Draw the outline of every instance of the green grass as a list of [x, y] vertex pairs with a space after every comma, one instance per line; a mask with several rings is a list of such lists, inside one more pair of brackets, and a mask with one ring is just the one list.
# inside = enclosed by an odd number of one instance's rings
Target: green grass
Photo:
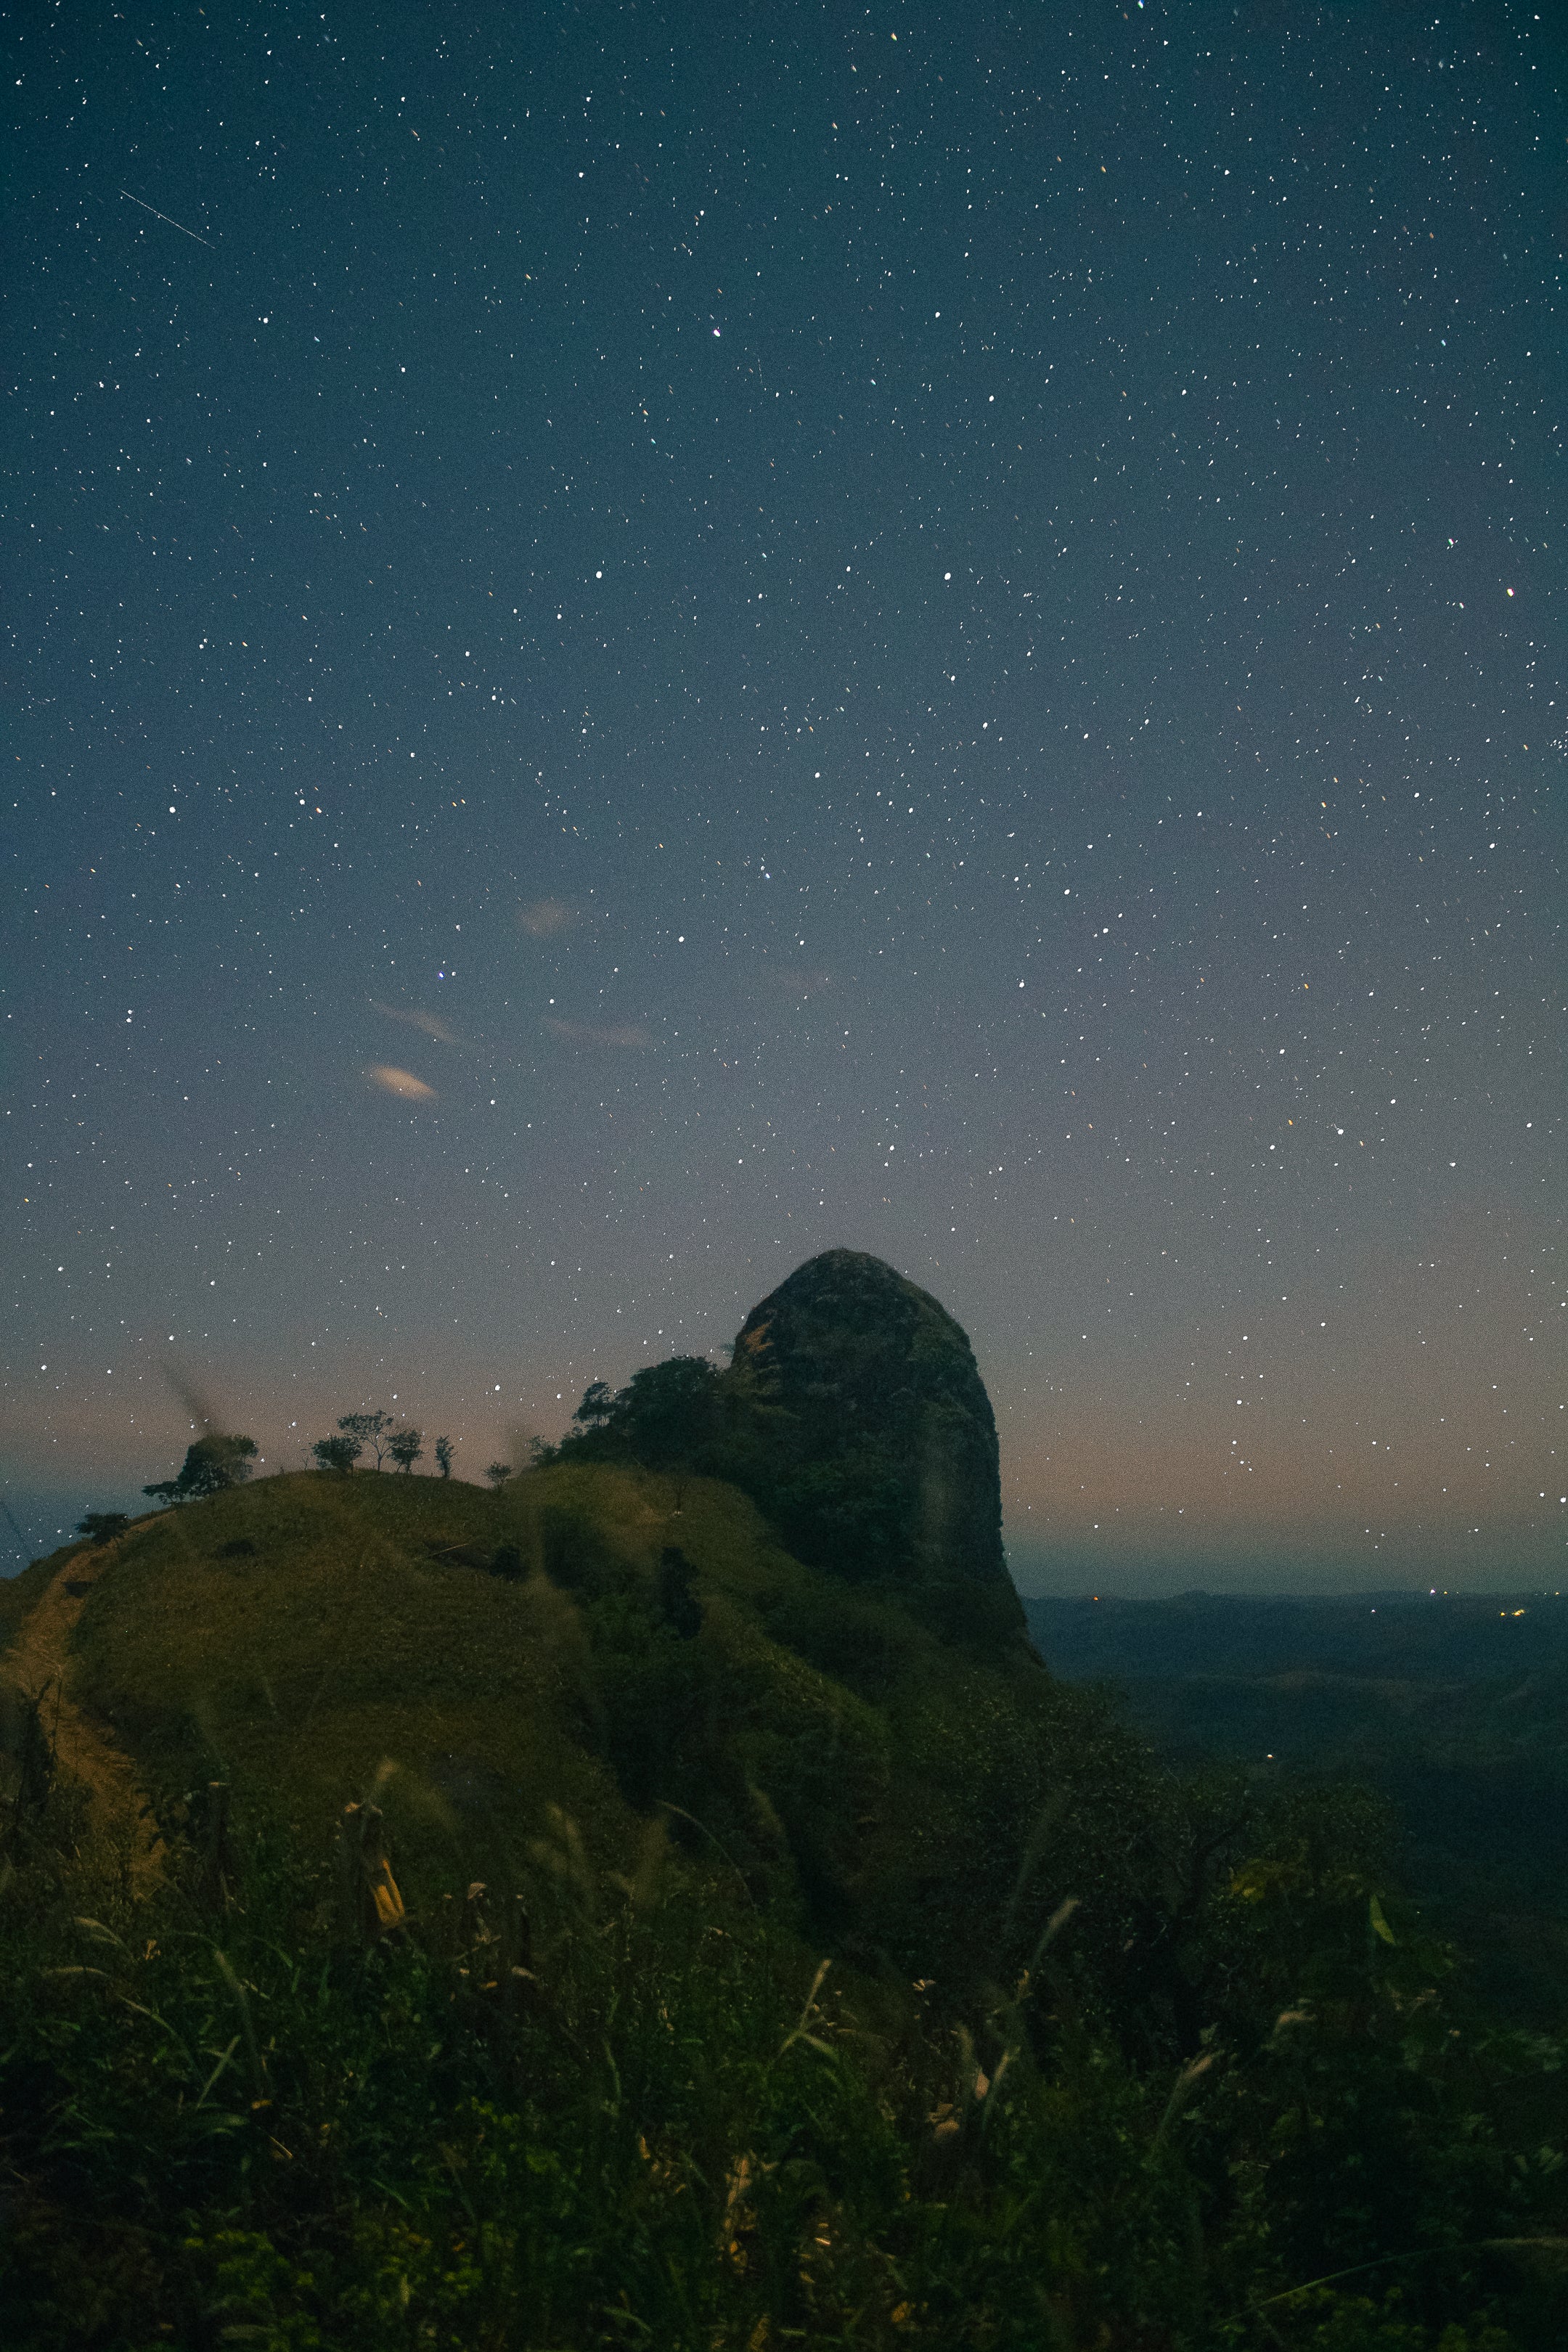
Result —
[[266, 1794], [319, 1843], [345, 1799], [370, 1786], [387, 1759], [437, 1812], [443, 1786], [491, 1800], [526, 1837], [545, 1801], [563, 1802], [595, 1822], [614, 1813], [603, 1774], [569, 1728], [578, 1673], [570, 1605], [541, 1577], [517, 1586], [437, 1554], [453, 1545], [495, 1547], [506, 1525], [495, 1497], [453, 1481], [300, 1476], [239, 1489], [164, 1515], [127, 1542], [89, 1598], [79, 1628], [76, 1690], [165, 1786], [219, 1777]]
[[891, 1990], [815, 1960], [792, 1930], [653, 1834], [625, 1884], [595, 1872], [562, 1817], [533, 1847], [517, 1887], [450, 1887], [405, 1935], [366, 1946], [335, 1874], [268, 1830], [240, 1834], [225, 1893], [205, 1883], [198, 1840], [149, 1905], [128, 1906], [68, 1809], [29, 1828], [0, 1899], [5, 2216], [0, 2275], [8, 2352], [132, 2352], [248, 2343], [269, 2352], [556, 2352], [630, 2344], [705, 2352], [716, 2345], [1150, 2352], [1549, 2352], [1568, 2316], [1561, 2252], [1476, 2241], [1551, 2239], [1563, 2202], [1542, 2133], [1554, 2097], [1542, 2050], [1495, 2039], [1455, 2050], [1447, 2012], [1419, 1988], [1427, 1957], [1354, 1935], [1363, 1891], [1342, 1889], [1335, 1928], [1301, 1958], [1307, 1998], [1254, 2050], [1228, 2032], [1192, 2064], [1140, 2065], [1085, 2012], [1080, 1982], [1047, 1945], [1032, 1978], [954, 2021], [933, 1990]]
[[[169, 1838], [166, 1882], [139, 1905], [69, 1786], [6, 1830], [0, 1862], [0, 2292], [8, 2352], [259, 2345], [267, 2352], [577, 2352], [611, 2345], [779, 2352], [785, 2344], [1018, 2352], [1548, 2352], [1568, 2329], [1563, 2229], [1563, 2042], [1501, 2034], [1466, 2006], [1461, 1971], [1385, 1875], [1386, 1824], [1352, 1791], [1163, 1776], [1096, 1696], [1058, 1685], [1019, 1652], [937, 1633], [887, 1594], [847, 1588], [788, 1558], [742, 1496], [714, 1483], [563, 1463], [489, 1495], [458, 1483], [374, 1475], [262, 1481], [144, 1522], [108, 1562], [77, 1626], [74, 1689], [134, 1753]], [[368, 1798], [384, 1810], [408, 1924], [369, 1937], [342, 1808]], [[660, 1564], [669, 1545], [683, 1552], [700, 1623]], [[231, 1791], [232, 1825], [216, 1839], [212, 1780]]]
[[82, 1538], [79, 1538], [36, 1560], [17, 1575], [0, 1580], [0, 1655], [16, 1639], [25, 1619], [58, 1570], [77, 1554], [86, 1549]]
[[[758, 1898], [793, 1902], [802, 1925], [889, 1952], [901, 1973], [930, 1969], [951, 1943], [956, 1906], [980, 1931], [1005, 1898], [1028, 1822], [1053, 1787], [1070, 1782], [1079, 1797], [1054, 1870], [1104, 1880], [1108, 1857], [1125, 1853], [1129, 1818], [1118, 1794], [1144, 1777], [1139, 1752], [1094, 1702], [1064, 1691], [1026, 1659], [1000, 1663], [940, 1641], [903, 1611], [790, 1559], [744, 1498], [727, 1486], [615, 1467], [559, 1465], [489, 1494], [460, 1483], [375, 1475], [275, 1477], [156, 1517], [124, 1541], [87, 1601], [76, 1637], [75, 1691], [168, 1790], [222, 1778], [264, 1800], [319, 1843], [345, 1800], [378, 1783], [410, 1871], [468, 1864], [493, 1874], [526, 1845], [551, 1804], [576, 1820], [598, 1867], [626, 1869], [650, 1807], [677, 1806], [687, 1840], [728, 1861]], [[673, 1542], [689, 1561], [703, 1628], [688, 1644], [658, 1624], [658, 1562]], [[484, 1565], [510, 1544], [525, 1573], [510, 1582]]]
[[[722, 1683], [728, 1723], [691, 1728], [698, 1747], [723, 1748], [724, 1811], [747, 1815], [747, 1748], [767, 1750], [782, 1771], [781, 1748], [856, 1756], [858, 1782], [886, 1776], [880, 1727], [864, 1702], [766, 1635], [756, 1604], [766, 1593], [819, 1583], [776, 1549], [748, 1504], [731, 1490], [693, 1480], [681, 1489], [635, 1471], [560, 1467], [518, 1481], [498, 1496], [459, 1483], [385, 1475], [274, 1478], [160, 1517], [126, 1541], [89, 1599], [77, 1634], [76, 1691], [165, 1787], [217, 1777], [259, 1792], [319, 1839], [344, 1801], [395, 1768], [384, 1791], [406, 1848], [527, 1843], [549, 1804], [571, 1812], [602, 1865], [624, 1865], [654, 1790], [623, 1793], [612, 1756], [628, 1712], [648, 1697], [632, 1687], [646, 1656], [658, 1557], [673, 1538], [689, 1559], [707, 1622], [694, 1650], [710, 1696]], [[574, 1585], [540, 1571], [546, 1548], [592, 1554]], [[510, 1543], [529, 1572], [512, 1582], [483, 1566]]]

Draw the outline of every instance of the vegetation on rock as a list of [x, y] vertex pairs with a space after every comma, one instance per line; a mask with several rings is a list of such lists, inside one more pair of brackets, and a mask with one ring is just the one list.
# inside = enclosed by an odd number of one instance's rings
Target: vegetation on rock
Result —
[[998, 1452], [994, 1413], [966, 1336], [938, 1302], [874, 1256], [837, 1249], [806, 1262], [747, 1316], [723, 1373], [701, 1358], [678, 1357], [639, 1371], [618, 1393], [596, 1381], [586, 1392], [560, 1453], [567, 1459], [637, 1461], [663, 1471], [701, 1471], [737, 1486], [755, 1501], [797, 1559], [869, 1589], [895, 1596], [948, 1638], [1020, 1642], [1025, 1621], [1003, 1559]]

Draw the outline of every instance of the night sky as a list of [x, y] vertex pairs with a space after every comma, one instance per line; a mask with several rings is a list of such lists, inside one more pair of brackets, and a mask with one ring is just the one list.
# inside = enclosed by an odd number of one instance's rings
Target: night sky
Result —
[[8, 33], [5, 1143], [5, 1536], [15, 1566], [89, 1506], [122, 1507], [176, 1468], [202, 1409], [290, 1468], [345, 1410], [377, 1403], [456, 1439], [463, 1475], [563, 1425], [588, 1381], [731, 1339], [747, 1308], [804, 1257], [837, 1244], [876, 1252], [936, 1294], [968, 1329], [998, 1413], [1011, 1559], [1027, 1590], [1555, 1584], [1568, 1532], [1563, 1150], [1565, 131], [1563, 19], [1513, 5], [612, 7], [522, 8], [20, 9]]

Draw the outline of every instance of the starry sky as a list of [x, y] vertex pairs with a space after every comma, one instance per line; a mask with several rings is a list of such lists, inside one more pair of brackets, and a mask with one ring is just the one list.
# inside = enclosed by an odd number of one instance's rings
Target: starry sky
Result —
[[5, 1160], [9, 1193], [2, 1454], [9, 1564], [175, 1468], [204, 1412], [289, 1469], [342, 1411], [376, 1404], [456, 1438], [462, 1475], [561, 1429], [587, 1381], [731, 1339], [747, 1308], [806, 1255], [837, 1244], [875, 1251], [935, 1293], [968, 1329], [998, 1413], [1010, 1557], [1026, 1590], [1482, 1588], [1560, 1578], [1568, 1528], [1563, 1161], [1565, 132], [1563, 22], [1509, 2], [1075, 5], [334, 5], [19, 10], [7, 35]]

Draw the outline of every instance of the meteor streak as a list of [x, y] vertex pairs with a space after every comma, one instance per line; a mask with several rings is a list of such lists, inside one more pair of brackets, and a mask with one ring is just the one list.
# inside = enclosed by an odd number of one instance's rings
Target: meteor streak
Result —
[[216, 248], [210, 242], [167, 215], [122, 189], [119, 193], [125, 199], [131, 201], [168, 225], [175, 226], [179, 231], [211, 250]]

